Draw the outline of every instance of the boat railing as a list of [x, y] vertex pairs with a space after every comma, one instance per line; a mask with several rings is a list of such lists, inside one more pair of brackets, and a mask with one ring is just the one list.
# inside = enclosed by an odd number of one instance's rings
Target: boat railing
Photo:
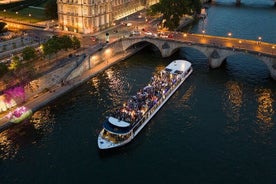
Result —
[[149, 109], [148, 110], [136, 124], [135, 122], [134, 129], [138, 127], [143, 124], [150, 115], [158, 108], [161, 103], [163, 103], [163, 102], [175, 87], [183, 80], [185, 79], [181, 78], [178, 80], [176, 80], [176, 81], [169, 89], [157, 102], [155, 105], [154, 105]]

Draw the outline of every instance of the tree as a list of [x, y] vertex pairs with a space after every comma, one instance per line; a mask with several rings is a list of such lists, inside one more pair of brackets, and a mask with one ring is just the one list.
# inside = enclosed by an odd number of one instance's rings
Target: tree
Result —
[[66, 50], [73, 48], [74, 49], [80, 48], [80, 41], [74, 36], [71, 40], [71, 37], [66, 35], [59, 37], [58, 36], [54, 36], [45, 43], [42, 46], [42, 50], [45, 56], [50, 55], [56, 53], [61, 50], [63, 49]]
[[183, 17], [184, 14], [192, 14], [195, 12], [200, 12], [200, 9], [201, 5], [200, 0], [160, 0], [160, 2], [152, 6], [151, 7], [151, 11], [154, 13], [162, 13], [163, 15], [163, 19], [165, 19], [166, 20], [164, 24], [164, 26], [169, 28], [171, 31], [179, 26], [180, 19]]
[[73, 49], [77, 49], [80, 48], [81, 44], [80, 46], [80, 42], [76, 36], [75, 35], [72, 39], [72, 47]]
[[0, 22], [0, 33], [6, 32], [7, 30], [6, 25], [8, 24], [4, 22]]
[[50, 55], [58, 52], [61, 48], [60, 43], [61, 45], [59, 38], [56, 36], [54, 36], [50, 39], [45, 43], [44, 43], [42, 48], [44, 55]]
[[58, 39], [61, 41], [59, 41], [60, 45], [59, 44], [60, 48], [60, 49], [69, 50], [67, 49], [72, 48], [73, 44], [72, 40], [71, 39], [68, 35], [64, 35]]
[[37, 57], [36, 52], [34, 47], [25, 47], [22, 52], [23, 59], [28, 61], [29, 60], [33, 59]]
[[6, 64], [2, 63], [0, 63], [0, 77], [1, 77], [7, 73], [8, 71], [8, 66], [7, 68]]
[[53, 19], [54, 19], [58, 18], [57, 11], [57, 5], [56, 0], [52, 0], [48, 1], [48, 2], [45, 7], [45, 14], [48, 18]]
[[19, 60], [12, 60], [8, 68], [9, 70], [16, 71], [20, 66]]

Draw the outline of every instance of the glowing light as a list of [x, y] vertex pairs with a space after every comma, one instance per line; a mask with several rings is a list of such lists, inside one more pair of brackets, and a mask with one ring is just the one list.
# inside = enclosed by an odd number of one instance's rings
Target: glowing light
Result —
[[13, 138], [9, 136], [8, 131], [5, 131], [0, 134], [0, 143], [1, 151], [0, 158], [4, 160], [7, 159], [14, 158], [16, 154], [17, 154], [19, 149], [19, 145], [14, 143]]
[[225, 104], [226, 112], [227, 112], [227, 116], [233, 119], [234, 122], [238, 122], [240, 118], [240, 112], [239, 112], [242, 105], [242, 98], [243, 94], [241, 86], [236, 82], [230, 81], [231, 82], [227, 82], [226, 87], [228, 91], [227, 94], [227, 100]]
[[274, 113], [273, 106], [273, 101], [272, 94], [271, 90], [267, 89], [262, 89], [259, 97], [258, 98], [258, 104], [257, 117], [260, 121], [262, 124], [260, 128], [262, 127], [263, 130], [261, 131], [268, 131], [271, 127], [272, 129], [273, 123], [272, 118], [275, 112]]
[[4, 91], [3, 95], [0, 96], [0, 112], [2, 112], [7, 110], [12, 107], [13, 107], [22, 102], [25, 101], [25, 92], [23, 87], [16, 87], [14, 88], [9, 89], [5, 91]]
[[30, 109], [28, 109], [24, 106], [16, 108], [13, 112], [11, 112], [6, 116], [10, 119], [14, 117], [17, 118], [21, 116], [26, 112], [29, 110]]

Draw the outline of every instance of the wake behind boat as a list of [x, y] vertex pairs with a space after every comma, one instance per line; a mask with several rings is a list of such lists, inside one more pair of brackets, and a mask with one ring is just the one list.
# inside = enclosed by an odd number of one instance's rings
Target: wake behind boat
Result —
[[185, 80], [192, 72], [191, 63], [185, 60], [175, 60], [169, 64], [166, 68], [152, 77], [150, 83], [144, 88], [139, 90], [136, 95], [131, 97], [128, 102], [123, 104], [123, 107], [117, 110], [110, 116], [107, 119], [103, 124], [103, 128], [99, 134], [98, 139], [98, 145], [99, 149], [106, 149], [113, 148], [125, 145], [133, 139], [158, 111], [165, 103], [174, 93]]

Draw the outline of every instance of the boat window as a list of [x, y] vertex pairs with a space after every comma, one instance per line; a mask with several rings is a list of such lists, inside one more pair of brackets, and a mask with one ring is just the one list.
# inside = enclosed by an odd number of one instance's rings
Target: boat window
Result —
[[184, 71], [175, 70], [174, 73], [178, 74], [182, 74], [183, 72]]
[[173, 70], [166, 68], [165, 67], [165, 71], [170, 72]]

